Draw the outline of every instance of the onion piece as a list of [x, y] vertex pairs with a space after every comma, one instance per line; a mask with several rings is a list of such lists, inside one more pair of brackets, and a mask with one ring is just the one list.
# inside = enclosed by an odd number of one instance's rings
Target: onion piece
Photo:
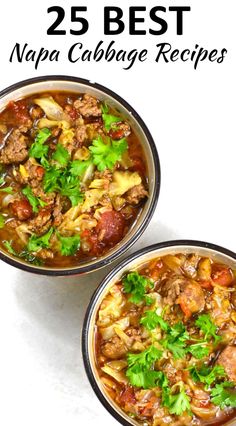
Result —
[[124, 373], [117, 371], [113, 369], [107, 365], [106, 365], [100, 369], [104, 372], [115, 379], [116, 381], [120, 383], [127, 384], [128, 382], [127, 378], [125, 377]]
[[68, 121], [68, 117], [65, 113], [62, 107], [56, 102], [55, 101], [52, 96], [47, 96], [49, 97], [45, 97], [34, 99], [34, 103], [41, 107], [42, 109], [50, 120], [54, 120], [59, 121], [64, 120]]
[[5, 195], [3, 199], [2, 197], [2, 201], [1, 203], [3, 207], [7, 207], [9, 204], [14, 202], [18, 197], [18, 195], [16, 194], [7, 194], [6, 197]]

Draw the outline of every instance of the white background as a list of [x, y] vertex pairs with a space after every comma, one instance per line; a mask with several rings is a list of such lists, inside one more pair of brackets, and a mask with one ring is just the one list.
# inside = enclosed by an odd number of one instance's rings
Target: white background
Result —
[[[155, 5], [190, 5], [193, 10], [184, 17], [184, 36], [175, 36], [175, 14], [168, 14], [169, 30], [165, 36], [129, 36], [127, 31], [122, 35], [113, 37], [120, 48], [148, 48], [154, 58], [155, 44], [166, 41], [176, 47], [193, 49], [196, 43], [208, 49], [228, 48], [228, 55], [222, 64], [203, 62], [195, 72], [192, 63], [157, 64], [152, 60], [136, 65], [130, 71], [124, 71], [119, 63], [83, 63], [71, 64], [64, 59], [57, 63], [42, 63], [36, 72], [32, 62], [9, 64], [9, 57], [15, 43], [28, 43], [30, 49], [60, 49], [64, 58], [69, 47], [75, 42], [82, 41], [86, 47], [94, 48], [99, 40], [109, 41], [103, 34], [103, 5], [118, 5], [126, 11], [129, 5], [145, 5], [144, 1], [85, 1], [78, 4], [88, 6], [89, 31], [84, 37], [68, 36], [47, 36], [46, 31], [53, 18], [45, 12], [50, 5], [63, 5], [68, 12], [70, 5], [79, 5], [70, 1], [8, 1], [1, 6], [0, 38], [1, 42], [1, 71], [0, 90], [18, 81], [39, 75], [54, 74], [64, 74], [82, 77], [101, 83], [118, 93], [128, 101], [143, 118], [155, 139], [160, 156], [162, 171], [161, 194], [155, 215], [147, 231], [131, 251], [154, 242], [179, 238], [199, 239], [219, 244], [236, 251], [235, 230], [235, 163], [236, 159], [235, 136], [235, 57], [235, 23], [236, 7], [235, 0], [194, 0], [148, 2], [148, 8]], [[103, 270], [83, 278], [41, 278], [19, 271], [1, 262], [0, 332], [1, 338], [0, 365], [0, 388], [1, 398], [0, 423], [6, 426], [17, 425], [60, 425], [77, 426], [85, 423], [112, 426], [117, 424], [100, 404], [89, 385], [82, 364], [80, 344], [81, 329], [86, 306], [94, 290], [107, 271]], [[63, 26], [69, 29], [69, 13]], [[147, 12], [145, 28], [150, 26]]]

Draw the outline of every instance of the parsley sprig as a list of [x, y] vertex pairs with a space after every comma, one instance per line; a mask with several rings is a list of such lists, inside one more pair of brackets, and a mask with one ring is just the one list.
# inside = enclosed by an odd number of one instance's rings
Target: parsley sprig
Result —
[[23, 188], [22, 192], [28, 200], [31, 206], [34, 213], [37, 213], [39, 209], [39, 206], [42, 207], [46, 206], [48, 204], [42, 200], [38, 197], [34, 196], [34, 195], [30, 186], [29, 185], [24, 188]]
[[225, 371], [223, 367], [219, 365], [215, 365], [212, 369], [211, 367], [204, 364], [199, 367], [195, 365], [191, 366], [189, 369], [191, 376], [196, 383], [200, 382], [206, 385], [206, 389], [215, 382], [215, 381], [225, 377], [226, 375]]
[[145, 301], [147, 305], [148, 304], [150, 304], [154, 301], [151, 297], [146, 294], [148, 290], [153, 288], [154, 285], [151, 280], [135, 271], [128, 274], [124, 277], [122, 281], [125, 293], [131, 294], [129, 301], [135, 304], [139, 304], [141, 302]]
[[103, 171], [108, 168], [108, 169], [112, 170], [116, 163], [121, 160], [123, 153], [127, 150], [128, 146], [126, 139], [124, 138], [118, 141], [115, 141], [107, 137], [105, 143], [103, 139], [99, 134], [98, 138], [93, 140], [92, 144], [89, 148], [92, 154], [92, 158], [93, 162], [97, 167], [98, 171]]
[[109, 107], [105, 104], [101, 106], [102, 112], [102, 117], [104, 124], [105, 129], [108, 131], [115, 125], [115, 123], [123, 121], [120, 117], [109, 114]]
[[226, 407], [230, 407], [235, 408], [236, 406], [236, 393], [235, 389], [232, 389], [233, 387], [235, 388], [235, 384], [231, 382], [227, 381], [224, 382], [219, 384], [218, 384], [212, 389], [211, 394], [211, 401], [214, 405], [219, 406], [222, 410]]
[[126, 372], [126, 375], [133, 386], [140, 387], [146, 389], [152, 388], [158, 385], [156, 384], [163, 380], [163, 372], [153, 370], [153, 366], [155, 362], [161, 358], [162, 352], [153, 345], [152, 344], [149, 348], [142, 352], [137, 354], [128, 353], [127, 358], [128, 368]]
[[48, 139], [51, 135], [51, 131], [47, 128], [43, 128], [37, 132], [35, 139], [29, 150], [29, 156], [38, 159], [42, 161], [45, 160], [49, 150], [49, 146], [44, 144]]
[[214, 339], [214, 343], [217, 344], [222, 340], [221, 336], [219, 336], [216, 334], [217, 330], [217, 328], [214, 323], [213, 323], [209, 314], [203, 314], [198, 317], [198, 318], [195, 322], [195, 323], [200, 329], [204, 334], [205, 339], [208, 341], [209, 341], [213, 338]]

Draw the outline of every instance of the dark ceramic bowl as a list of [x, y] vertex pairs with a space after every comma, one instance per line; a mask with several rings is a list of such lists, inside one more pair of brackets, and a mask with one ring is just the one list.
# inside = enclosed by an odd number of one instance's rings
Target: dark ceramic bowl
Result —
[[[140, 266], [157, 257], [171, 254], [184, 253], [182, 254], [195, 253], [205, 257], [209, 256], [217, 261], [227, 264], [236, 270], [236, 254], [228, 250], [216, 245], [203, 242], [187, 240], [180, 240], [161, 243], [145, 248], [131, 255], [114, 268], [104, 279], [95, 292], [88, 306], [84, 322], [82, 336], [82, 351], [84, 363], [87, 375], [91, 385], [97, 396], [100, 401], [113, 417], [125, 426], [138, 426], [140, 423], [126, 415], [105, 391], [96, 368], [95, 349], [95, 324], [98, 311], [102, 301], [112, 286], [121, 279], [124, 274], [129, 270], [133, 270]], [[226, 425], [236, 425], [235, 420], [231, 421]]]
[[147, 170], [149, 185], [149, 197], [142, 211], [135, 224], [122, 241], [118, 244], [104, 256], [94, 260], [82, 263], [78, 266], [69, 268], [57, 268], [41, 267], [28, 264], [22, 260], [14, 257], [10, 254], [2, 249], [0, 249], [0, 259], [16, 267], [27, 271], [45, 275], [59, 276], [72, 275], [86, 273], [99, 269], [109, 264], [127, 251], [137, 240], [142, 234], [150, 221], [155, 209], [158, 200], [160, 188], [160, 166], [158, 154], [152, 137], [148, 129], [142, 119], [128, 103], [118, 95], [105, 87], [80, 78], [65, 76], [43, 76], [23, 81], [13, 85], [0, 92], [0, 111], [4, 109], [10, 100], [18, 100], [27, 96], [49, 90], [56, 90], [83, 93], [88, 93], [96, 97], [102, 101], [106, 101], [120, 111], [123, 116], [127, 118], [139, 138], [143, 148], [147, 162]]

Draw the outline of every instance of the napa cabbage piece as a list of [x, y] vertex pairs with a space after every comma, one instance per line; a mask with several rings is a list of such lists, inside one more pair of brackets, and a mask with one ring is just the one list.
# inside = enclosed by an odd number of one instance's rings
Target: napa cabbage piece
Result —
[[66, 130], [70, 129], [70, 124], [68, 121], [62, 120], [58, 121], [54, 120], [50, 120], [44, 117], [39, 120], [37, 125], [39, 129], [47, 128], [58, 127], [63, 128], [61, 129]]
[[99, 204], [99, 202], [104, 195], [106, 194], [106, 190], [100, 189], [91, 189], [85, 192], [85, 199], [84, 203], [81, 206], [81, 210], [82, 212], [86, 212], [90, 211], [91, 208]]
[[127, 384], [128, 384], [128, 381], [125, 375], [122, 371], [118, 371], [115, 369], [114, 369], [107, 365], [101, 368], [103, 372], [104, 372], [115, 379], [118, 383]]
[[98, 318], [97, 325], [101, 327], [106, 327], [119, 318], [122, 312], [122, 309], [126, 302], [126, 299], [121, 290], [119, 286], [115, 285], [110, 290], [107, 296], [103, 299], [99, 312]]
[[71, 217], [74, 217], [74, 208], [71, 208], [65, 215], [63, 220], [58, 229], [63, 233], [67, 233], [72, 234], [84, 231], [85, 229], [90, 230], [95, 227], [96, 227], [97, 223], [97, 219], [91, 218], [91, 216], [87, 214], [82, 214], [77, 217], [73, 219], [71, 219], [68, 213], [71, 211]]
[[58, 143], [63, 145], [65, 148], [68, 144], [72, 143], [75, 136], [75, 132], [74, 129], [70, 128], [66, 129], [67, 128], [64, 128], [59, 138]]
[[108, 340], [112, 338], [115, 334], [119, 335], [119, 331], [122, 330], [120, 331], [124, 330], [129, 327], [130, 323], [129, 317], [124, 317], [117, 321], [107, 327], [101, 327], [100, 332], [104, 340]]
[[34, 99], [34, 103], [39, 106], [43, 110], [46, 115], [48, 119], [53, 120], [59, 121], [63, 120], [68, 121], [68, 117], [61, 106], [54, 100], [52, 96], [50, 96], [46, 97], [38, 98]]
[[87, 147], [83, 146], [83, 147], [77, 149], [74, 154], [73, 157], [74, 161], [75, 160], [85, 161], [89, 159], [91, 155], [90, 152]]
[[127, 191], [140, 184], [141, 184], [142, 180], [138, 173], [137, 172], [123, 171], [115, 171], [113, 175], [113, 180], [110, 185], [109, 188], [109, 195], [112, 197], [117, 196], [121, 196], [127, 192]]

